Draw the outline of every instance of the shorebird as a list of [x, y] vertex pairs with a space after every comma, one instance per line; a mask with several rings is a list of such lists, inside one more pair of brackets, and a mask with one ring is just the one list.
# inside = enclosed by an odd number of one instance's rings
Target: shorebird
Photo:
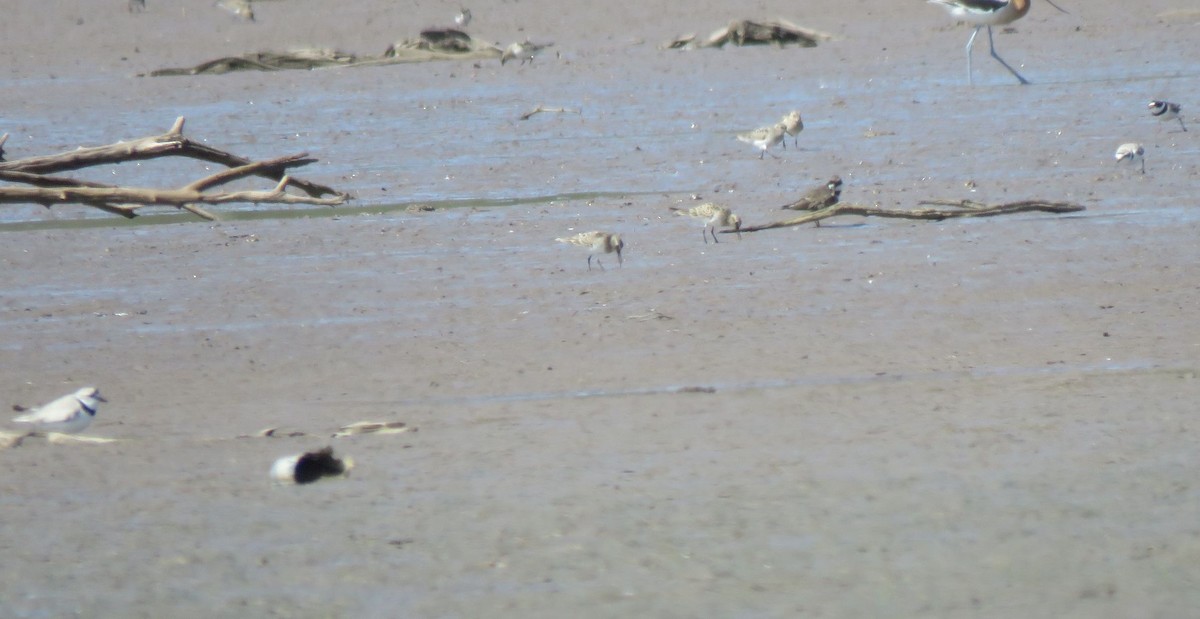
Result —
[[782, 123], [778, 123], [770, 127], [763, 127], [750, 132], [737, 135], [738, 140], [751, 144], [761, 149], [760, 158], [761, 160], [770, 148], [781, 143], [786, 132], [786, 126]]
[[740, 240], [741, 218], [733, 212], [729, 208], [710, 202], [688, 209], [670, 207], [678, 215], [687, 216], [704, 220], [704, 228], [701, 235], [707, 245], [708, 234], [711, 233], [714, 243], [719, 242], [715, 234], [717, 226], [728, 228], [732, 227], [737, 233]]
[[13, 422], [33, 424], [40, 431], [70, 434], [81, 432], [91, 424], [97, 411], [98, 402], [107, 402], [95, 387], [85, 387], [71, 394], [61, 397], [39, 407], [28, 409], [18, 406], [13, 406], [18, 412], [29, 411], [25, 414], [14, 418]]
[[255, 18], [250, 0], [219, 0], [216, 4], [216, 6], [231, 13], [244, 20], [254, 22]]
[[[992, 26], [1009, 24], [1023, 17], [1030, 10], [1030, 0], [927, 0], [930, 4], [935, 4], [944, 8], [955, 18], [975, 25], [974, 30], [966, 46], [969, 84], [973, 85], [971, 52], [974, 41], [981, 28], [987, 28], [991, 56], [1017, 78], [1023, 86], [1030, 83], [997, 54], [994, 48]], [[1063, 13], [1068, 13], [1049, 0], [1045, 0], [1050, 4]]]
[[1145, 171], [1144, 158], [1144, 149], [1142, 145], [1137, 143], [1127, 143], [1119, 146], [1115, 153], [1115, 159], [1119, 162], [1126, 160], [1133, 162], [1140, 162], [1141, 166], [1141, 172], [1143, 175]]
[[[588, 263], [588, 270], [591, 271], [591, 263], [593, 255], [613, 253], [617, 254], [619, 265], [623, 266], [622, 253], [625, 244], [618, 234], [596, 231], [578, 233], [574, 236], [554, 239], [558, 242], [589, 248]], [[597, 255], [596, 261], [601, 270], [605, 270]]]
[[472, 18], [471, 11], [466, 8], [461, 8], [459, 13], [455, 16], [454, 20], [457, 26], [464, 28], [468, 26]]
[[[785, 115], [779, 123], [784, 125], [785, 134], [794, 138], [794, 146], [798, 146], [798, 135], [804, 128], [800, 112], [798, 110], [794, 110]], [[786, 140], [781, 142], [786, 150]]]
[[[809, 191], [796, 201], [781, 207], [781, 210], [801, 210], [816, 211], [835, 205], [839, 200], [843, 182], [840, 176], [834, 176], [824, 184]], [[820, 228], [820, 222], [816, 220], [816, 225]]]
[[502, 53], [501, 60], [503, 66], [508, 60], [519, 58], [522, 65], [527, 61], [532, 64], [534, 56], [547, 47], [552, 46], [554, 43], [540, 44], [532, 43], [528, 38], [523, 42], [513, 43]]
[[1161, 100], [1153, 100], [1149, 102], [1148, 107], [1152, 115], [1164, 121], [1175, 120], [1179, 121], [1182, 129], [1186, 132], [1187, 130], [1181, 115], [1180, 116], [1181, 107], [1179, 104]]
[[333, 454], [332, 446], [324, 449], [283, 457], [275, 461], [271, 467], [270, 476], [275, 482], [282, 484], [303, 484], [312, 483], [324, 477], [347, 476], [355, 464], [351, 458], [338, 459]]

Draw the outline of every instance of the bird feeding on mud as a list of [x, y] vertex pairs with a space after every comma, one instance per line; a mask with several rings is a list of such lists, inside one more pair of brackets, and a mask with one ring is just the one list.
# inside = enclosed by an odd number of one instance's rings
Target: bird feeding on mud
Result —
[[1144, 149], [1142, 145], [1137, 143], [1127, 143], [1119, 146], [1115, 153], [1115, 158], [1118, 163], [1124, 161], [1139, 162], [1141, 166], [1141, 173], [1145, 174], [1144, 153]]
[[[764, 154], [767, 154], [770, 148], [779, 144], [783, 141], [783, 137], [786, 133], [786, 126], [782, 123], [778, 123], [770, 127], [762, 127], [750, 132], [737, 135], [737, 140], [751, 144], [760, 149], [760, 159], [762, 159]], [[773, 152], [771, 156], [776, 157]]]
[[589, 248], [588, 263], [588, 268], [590, 272], [592, 258], [596, 255], [596, 263], [604, 270], [603, 264], [600, 262], [599, 255], [616, 252], [618, 258], [619, 266], [623, 266], [622, 253], [625, 244], [618, 234], [598, 231], [592, 231], [577, 234], [573, 236], [554, 239], [558, 242]]
[[732, 228], [736, 231], [740, 239], [741, 218], [733, 212], [729, 208], [710, 202], [688, 209], [671, 207], [672, 211], [679, 215], [705, 220], [702, 234], [705, 244], [709, 243], [707, 235], [711, 233], [714, 243], [719, 242], [715, 233], [717, 227]]

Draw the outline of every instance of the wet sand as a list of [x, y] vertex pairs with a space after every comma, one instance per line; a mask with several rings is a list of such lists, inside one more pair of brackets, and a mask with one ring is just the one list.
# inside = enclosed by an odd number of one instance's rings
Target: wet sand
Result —
[[[5, 207], [0, 255], [0, 379], [4, 404], [33, 404], [94, 383], [110, 398], [87, 434], [121, 439], [110, 445], [52, 445], [33, 439], [3, 453], [0, 616], [594, 616], [1185, 617], [1200, 603], [1200, 499], [1195, 442], [1199, 333], [1195, 325], [1200, 133], [1150, 119], [1144, 102], [1199, 92], [1197, 16], [1161, 15], [1185, 3], [1150, 2], [1132, 18], [1118, 6], [1069, 5], [1067, 17], [1038, 2], [1013, 33], [995, 35], [999, 52], [1035, 84], [1022, 88], [977, 45], [974, 89], [965, 85], [965, 37], [936, 7], [816, 1], [803, 12], [778, 2], [741, 14], [719, 4], [599, 3], [567, 13], [543, 0], [473, 5], [472, 32], [499, 43], [528, 37], [557, 43], [531, 67], [440, 63], [370, 69], [150, 79], [132, 74], [260, 49], [319, 44], [372, 54], [428, 25], [449, 23], [459, 5], [423, 3], [408, 13], [385, 3], [263, 2], [249, 25], [200, 2], [130, 16], [114, 4], [17, 1], [13, 44], [0, 52], [9, 159], [163, 132], [181, 114], [191, 137], [255, 158], [308, 150], [321, 161], [299, 174], [355, 193], [357, 210], [274, 217], [132, 225], [76, 208]], [[701, 243], [699, 223], [669, 213], [700, 198], [728, 203], [750, 224], [771, 220], [795, 194], [836, 173], [847, 180], [843, 200], [909, 208], [922, 198], [1071, 200], [1088, 207], [1078, 216], [1027, 215], [940, 223], [849, 219]], [[657, 50], [658, 44], [685, 32], [707, 33], [734, 18], [779, 16], [840, 37], [815, 49]], [[351, 477], [302, 487], [273, 487], [266, 474], [277, 457], [327, 445], [357, 461]], [[732, 137], [798, 107], [806, 117], [800, 144], [765, 160]], [[552, 239], [589, 228], [622, 232], [626, 264], [588, 272], [585, 252]], [[206, 171], [197, 164], [140, 164], [90, 174], [136, 184], [180, 184]], [[360, 420], [407, 421], [415, 433], [330, 439], [339, 426]], [[1112, 150], [1127, 140], [1146, 144], [1147, 175], [1113, 163]], [[583, 114], [516, 117], [538, 104], [582, 108]], [[239, 439], [269, 426], [304, 435]], [[457, 207], [407, 214], [408, 202]]]

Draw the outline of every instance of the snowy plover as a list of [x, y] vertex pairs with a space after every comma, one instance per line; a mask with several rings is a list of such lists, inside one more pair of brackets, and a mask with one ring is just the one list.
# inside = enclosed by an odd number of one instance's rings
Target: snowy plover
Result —
[[27, 414], [14, 418], [13, 422], [33, 424], [39, 431], [71, 434], [81, 432], [91, 424], [97, 411], [98, 402], [107, 402], [95, 387], [85, 387], [72, 394], [61, 397], [41, 406], [30, 409], [14, 406], [14, 409], [20, 412], [28, 410]]
[[596, 231], [578, 233], [574, 236], [554, 239], [558, 242], [589, 248], [588, 263], [588, 269], [591, 270], [591, 261], [593, 256], [597, 255], [597, 263], [603, 271], [605, 269], [599, 259], [598, 254], [617, 253], [619, 264], [623, 266], [622, 253], [624, 243], [618, 234]]
[[1145, 171], [1144, 156], [1144, 149], [1142, 145], [1137, 143], [1127, 143], [1119, 146], [1115, 153], [1115, 159], [1119, 162], [1126, 160], [1133, 162], [1140, 162], [1141, 166], [1141, 172], [1143, 175]]

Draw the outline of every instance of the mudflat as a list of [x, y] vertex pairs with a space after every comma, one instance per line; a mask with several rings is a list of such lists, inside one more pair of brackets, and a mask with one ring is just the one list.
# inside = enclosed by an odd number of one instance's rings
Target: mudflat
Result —
[[[1151, 97], [1199, 108], [1198, 15], [1184, 2], [1062, 4], [1069, 16], [1043, 4], [995, 38], [997, 52], [1033, 83], [1022, 87], [976, 43], [973, 87], [967, 87], [963, 48], [970, 31], [925, 3], [769, 2], [739, 9], [723, 3], [613, 2], [568, 7], [546, 0], [473, 3], [470, 33], [485, 40], [554, 42], [533, 63], [447, 62], [355, 69], [145, 79], [136, 74], [240, 53], [305, 45], [374, 54], [429, 25], [450, 25], [458, 4], [304, 1], [255, 2], [256, 22], [243, 22], [203, 1], [148, 4], [133, 15], [122, 2], [13, 2], [6, 8], [0, 126], [11, 159], [159, 133], [185, 115], [188, 135], [256, 159], [307, 151], [320, 161], [296, 173], [356, 194], [351, 208], [280, 214], [226, 210], [217, 224], [182, 217], [128, 222], [79, 207], [4, 206], [0, 221], [0, 391], [3, 404], [33, 405], [94, 383], [109, 400], [85, 435], [119, 439], [111, 444], [53, 444], [35, 437], [0, 453], [0, 616], [123, 616], [1186, 617], [1200, 605], [1200, 452], [1196, 448], [1200, 329], [1196, 328], [1199, 134], [1149, 117]], [[847, 218], [702, 242], [700, 224], [668, 210], [717, 200], [754, 225], [789, 215], [777, 208], [836, 173], [846, 180], [842, 200], [902, 209], [934, 197], [999, 202], [1035, 198], [1079, 202], [1087, 211], [931, 222]], [[709, 33], [734, 19], [779, 17], [836, 35], [813, 49], [662, 50], [658, 45], [684, 32]], [[356, 462], [350, 477], [301, 486], [273, 486], [267, 474], [275, 458], [327, 446]], [[140, 162], [80, 174], [112, 182], [169, 187], [211, 172], [199, 163]], [[803, 112], [805, 131], [763, 160], [735, 134], [774, 122], [792, 108]], [[586, 251], [553, 240], [586, 229], [620, 232], [628, 247], [589, 271]], [[409, 433], [330, 438], [341, 426], [362, 420], [407, 422]], [[1147, 173], [1112, 160], [1117, 145], [1144, 143]], [[580, 110], [517, 118], [539, 104]]]

